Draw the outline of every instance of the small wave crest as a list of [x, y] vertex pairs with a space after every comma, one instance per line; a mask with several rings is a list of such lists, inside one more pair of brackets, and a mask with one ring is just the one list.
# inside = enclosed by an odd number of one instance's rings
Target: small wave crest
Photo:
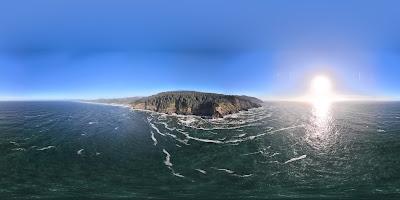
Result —
[[285, 164], [293, 162], [299, 160], [303, 159], [307, 157], [306, 155], [304, 155], [290, 159], [283, 163]]
[[164, 162], [165, 166], [170, 170], [171, 170], [172, 175], [182, 178], [184, 178], [184, 176], [179, 173], [175, 172], [176, 171], [172, 168], [173, 166], [173, 165], [171, 161], [171, 156], [169, 152], [167, 150], [163, 149], [163, 152], [166, 156]]
[[39, 151], [41, 151], [57, 148], [54, 146], [48, 146], [46, 147], [36, 149]]

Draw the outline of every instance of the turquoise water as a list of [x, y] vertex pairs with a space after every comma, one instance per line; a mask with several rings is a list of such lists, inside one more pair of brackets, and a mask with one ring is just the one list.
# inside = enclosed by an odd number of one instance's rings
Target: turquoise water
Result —
[[264, 107], [237, 114], [218, 120], [203, 119], [191, 116], [170, 116], [149, 112], [133, 111], [128, 108], [72, 102], [0, 102], [0, 199], [140, 199], [144, 198], [163, 199], [285, 199], [289, 198], [308, 199], [344, 199], [400, 199], [400, 103], [393, 102], [379, 103], [335, 103], [331, 105], [311, 105], [303, 103], [266, 103]]

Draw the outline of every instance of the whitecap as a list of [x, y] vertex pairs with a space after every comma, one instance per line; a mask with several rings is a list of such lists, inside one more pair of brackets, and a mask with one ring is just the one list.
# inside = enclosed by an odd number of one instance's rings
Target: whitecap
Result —
[[172, 174], [175, 176], [182, 178], [186, 177], [180, 174], [175, 172], [171, 169], [172, 170]]
[[251, 136], [249, 136], [245, 138], [239, 139], [235, 139], [224, 142], [226, 143], [236, 143], [254, 139], [268, 134], [272, 134], [277, 132], [286, 130], [293, 129], [301, 127], [304, 127], [304, 125], [297, 125], [295, 126], [287, 127], [271, 131], [268, 131], [257, 135]]
[[164, 149], [163, 148], [163, 152], [167, 155], [166, 156], [164, 163], [167, 167], [172, 167], [173, 165], [170, 160], [171, 158], [171, 154], [170, 156], [169, 152]]
[[167, 152], [164, 148], [163, 150], [164, 154], [166, 154], [166, 159], [165, 157], [164, 163], [169, 170], [171, 170], [172, 175], [182, 178], [184, 178], [184, 176], [179, 173], [175, 172], [175, 171], [172, 167], [173, 165], [171, 161], [171, 156], [168, 151]]
[[280, 154], [281, 153], [276, 153], [278, 152], [274, 153], [268, 157], [273, 157]]
[[55, 148], [55, 146], [48, 146], [46, 147], [45, 147], [37, 149], [39, 151], [47, 150]]
[[188, 139], [184, 140], [176, 138], [175, 140], [185, 145], [191, 145], [189, 144], [188, 143]]
[[99, 122], [88, 122], [89, 125], [95, 124]]
[[231, 174], [234, 176], [238, 177], [245, 178], [253, 176], [253, 174], [247, 174], [243, 175], [235, 174]]
[[38, 114], [40, 115], [27, 115], [23, 117], [25, 118], [33, 118], [40, 117], [43, 115]]
[[294, 158], [291, 159], [283, 163], [285, 164], [293, 162], [299, 160], [306, 158], [306, 155], [304, 155]]
[[232, 170], [223, 168], [219, 168], [211, 167], [216, 170], [225, 172], [233, 176], [244, 178], [253, 176], [253, 174], [245, 174], [243, 175], [237, 174]]
[[201, 169], [194, 169], [197, 171], [203, 174], [206, 174], [207, 172], [205, 170]]
[[386, 131], [382, 129], [378, 129], [377, 131], [378, 133], [382, 133], [386, 132]]
[[16, 151], [25, 151], [27, 149], [23, 148], [14, 148], [11, 150]]
[[193, 137], [186, 133], [182, 132], [180, 133], [184, 134], [188, 139], [190, 139], [202, 142], [209, 143], [221, 144], [225, 142], [217, 140], [205, 139], [201, 138]]
[[118, 130], [119, 128], [120, 127], [115, 127], [114, 130]]
[[192, 126], [188, 125], [183, 125], [189, 128], [200, 130], [208, 131], [219, 130], [232, 130], [239, 129], [244, 127], [248, 127], [260, 125], [261, 124], [248, 124], [239, 126], [223, 127], [218, 127], [208, 128]]
[[251, 155], [262, 153], [262, 151], [259, 151], [250, 153], [242, 154], [240, 155], [244, 156]]
[[173, 128], [169, 127], [167, 123], [165, 122], [160, 122], [158, 123], [164, 125], [165, 128], [171, 131], [173, 131], [177, 128]]
[[81, 149], [76, 152], [78, 153], [76, 154], [81, 155], [84, 150], [85, 149]]
[[175, 139], [177, 138], [177, 136], [173, 134], [169, 133], [165, 132], [167, 133], [164, 133], [164, 134], [169, 136]]
[[149, 121], [149, 123], [154, 130], [159, 134], [163, 136], [167, 136], [163, 133], [161, 132], [160, 131], [154, 124]]
[[233, 171], [228, 169], [222, 168], [214, 168], [214, 169], [219, 171], [223, 171], [227, 173], [232, 174], [235, 172]]
[[149, 131], [151, 132], [151, 138], [153, 141], [153, 145], [156, 146], [158, 142], [157, 141], [157, 140], [154, 135], [154, 132], [153, 131]]

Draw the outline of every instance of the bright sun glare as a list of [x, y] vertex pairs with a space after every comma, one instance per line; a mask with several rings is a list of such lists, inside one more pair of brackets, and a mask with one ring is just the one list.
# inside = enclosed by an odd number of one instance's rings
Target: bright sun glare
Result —
[[322, 119], [326, 117], [328, 115], [329, 111], [330, 105], [334, 100], [333, 86], [331, 81], [328, 77], [320, 75], [315, 77], [311, 80], [309, 101], [313, 103], [315, 111], [316, 116]]
[[312, 81], [311, 85], [313, 94], [320, 97], [322, 96], [331, 95], [332, 85], [331, 81], [326, 77], [324, 76], [316, 76]]

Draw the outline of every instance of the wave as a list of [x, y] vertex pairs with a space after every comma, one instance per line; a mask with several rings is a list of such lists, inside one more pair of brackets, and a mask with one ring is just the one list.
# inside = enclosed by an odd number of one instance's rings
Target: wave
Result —
[[39, 148], [35, 150], [42, 151], [52, 149], [57, 147], [53, 146], [46, 146], [48, 147]]
[[203, 174], [207, 174], [208, 173], [204, 170], [200, 169], [194, 169], [197, 171]]
[[281, 153], [276, 152], [274, 153], [268, 157], [270, 157], [270, 158], [280, 154]]
[[231, 130], [240, 129], [240, 128], [256, 126], [260, 125], [262, 124], [248, 124], [239, 126], [225, 127], [219, 127], [207, 128], [190, 125], [187, 125], [183, 124], [185, 127], [194, 129], [206, 131], [221, 130]]
[[165, 122], [158, 122], [158, 124], [160, 124], [164, 125], [165, 128], [171, 131], [173, 131], [177, 128], [173, 128], [169, 127], [167, 123]]
[[176, 138], [175, 139], [175, 140], [185, 145], [191, 145], [189, 144], [188, 143], [188, 139], [184, 140]]
[[154, 132], [153, 131], [149, 131], [151, 132], [151, 138], [153, 141], [153, 145], [156, 146], [158, 142], [157, 141], [157, 140], [154, 135]]
[[216, 170], [225, 172], [233, 176], [243, 178], [250, 177], [254, 174], [243, 174], [243, 175], [235, 173], [233, 170], [223, 168], [219, 168], [211, 167]]
[[10, 150], [14, 151], [26, 151], [26, 149], [24, 148], [14, 148]]
[[175, 176], [182, 178], [186, 177], [180, 174], [175, 172], [171, 169], [172, 170], [172, 174]]
[[[245, 138], [239, 139], [230, 140], [225, 142], [226, 143], [235, 143], [242, 142], [250, 140], [254, 140], [256, 138], [264, 136], [268, 134], [274, 134], [274, 133], [286, 130], [293, 129], [301, 127], [304, 127], [304, 125], [297, 125], [295, 126], [287, 127], [271, 131], [268, 131], [257, 135], [249, 136]], [[272, 128], [271, 126], [270, 128]]]
[[148, 117], [148, 121], [151, 127], [159, 134], [163, 136], [167, 136], [159, 130], [152, 122], [151, 124], [151, 119], [150, 121]]
[[250, 153], [242, 154], [240, 155], [244, 156], [253, 155], [263, 153], [262, 151], [259, 151]]
[[44, 116], [40, 114], [38, 115], [28, 115], [22, 116], [25, 118], [33, 118], [40, 117]]
[[186, 136], [187, 139], [190, 139], [202, 142], [209, 143], [222, 144], [225, 142], [217, 140], [206, 139], [194, 137], [190, 136], [188, 133], [184, 132], [179, 132]]
[[223, 171], [227, 173], [232, 174], [235, 172], [233, 171], [228, 169], [222, 168], [214, 168], [214, 169], [219, 171]]
[[243, 175], [235, 174], [231, 174], [234, 176], [242, 178], [245, 178], [253, 176], [253, 174], [247, 174]]
[[81, 149], [77, 151], [78, 156], [79, 155], [82, 155], [82, 153], [84, 150], [85, 149]]
[[166, 155], [166, 157], [164, 161], [164, 164], [169, 167], [171, 167], [174, 165], [172, 164], [170, 158], [171, 160], [171, 154], [170, 156], [169, 152], [164, 149], [163, 150], [163, 151]]
[[[288, 127], [283, 128], [271, 131], [274, 127], [267, 127], [268, 130], [266, 132], [256, 135], [245, 137], [248, 134], [244, 133], [233, 137], [237, 137], [237, 139], [226, 140], [226, 138], [218, 139], [201, 138], [192, 136], [182, 128], [170, 127], [168, 123], [164, 121], [151, 123], [154, 118], [148, 117], [147, 116], [147, 120], [151, 127], [153, 129], [159, 134], [163, 136], [169, 136], [173, 138], [177, 141], [186, 145], [188, 145], [188, 140], [193, 140], [201, 142], [217, 144], [223, 144], [238, 143], [250, 140], [253, 140], [257, 138], [280, 131], [302, 127], [305, 125], [299, 125]], [[214, 134], [219, 134], [212, 131], [214, 130], [227, 130], [238, 129], [244, 127], [258, 125], [256, 124], [247, 124], [239, 126], [229, 127], [214, 127], [210, 128], [198, 127], [192, 125], [188, 125], [186, 121], [194, 122], [197, 116], [178, 116], [178, 122], [182, 125], [182, 119], [179, 118], [191, 119], [190, 120], [184, 121], [183, 126], [195, 129], [198, 129], [211, 132]], [[154, 124], [161, 124], [167, 129], [171, 131], [175, 131], [185, 136], [186, 140], [179, 139], [177, 135], [167, 132], [161, 132], [159, 128]], [[156, 119], [166, 119], [166, 116], [170, 115], [163, 115], [159, 114], [159, 115]], [[157, 115], [156, 113], [151, 113], [151, 117]], [[202, 118], [200, 121], [204, 121]]]
[[163, 149], [163, 153], [166, 154], [165, 161], [164, 159], [164, 164], [166, 165], [169, 170], [171, 170], [172, 175], [182, 178], [183, 178], [186, 177], [181, 174], [176, 172], [175, 171], [172, 167], [173, 165], [171, 161], [171, 156], [169, 152], [167, 150]]
[[293, 162], [299, 160], [306, 158], [306, 155], [301, 155], [303, 156], [296, 157], [289, 160], [283, 163], [285, 164]]
[[15, 146], [19, 146], [19, 144], [17, 142], [11, 141], [8, 143], [15, 145]]
[[246, 133], [243, 134], [241, 134], [233, 137], [240, 137], [238, 138], [246, 136]]
[[[170, 131], [180, 130], [181, 131], [184, 129], [178, 128], [179, 126], [187, 128], [206, 131], [221, 130], [232, 130], [243, 131], [241, 128], [257, 126], [262, 125], [262, 123], [255, 123], [258, 121], [262, 120], [266, 118], [271, 117], [272, 113], [266, 113], [265, 108], [255, 108], [248, 111], [241, 111], [237, 113], [225, 116], [223, 118], [213, 119], [205, 119], [199, 116], [191, 115], [185, 115], [171, 114], [159, 113], [150, 111], [150, 117], [146, 118], [150, 123], [156, 119], [156, 124], [161, 124]], [[177, 120], [177, 126], [172, 126], [172, 128], [170, 124], [171, 120]], [[152, 127], [158, 129], [153, 123]]]

